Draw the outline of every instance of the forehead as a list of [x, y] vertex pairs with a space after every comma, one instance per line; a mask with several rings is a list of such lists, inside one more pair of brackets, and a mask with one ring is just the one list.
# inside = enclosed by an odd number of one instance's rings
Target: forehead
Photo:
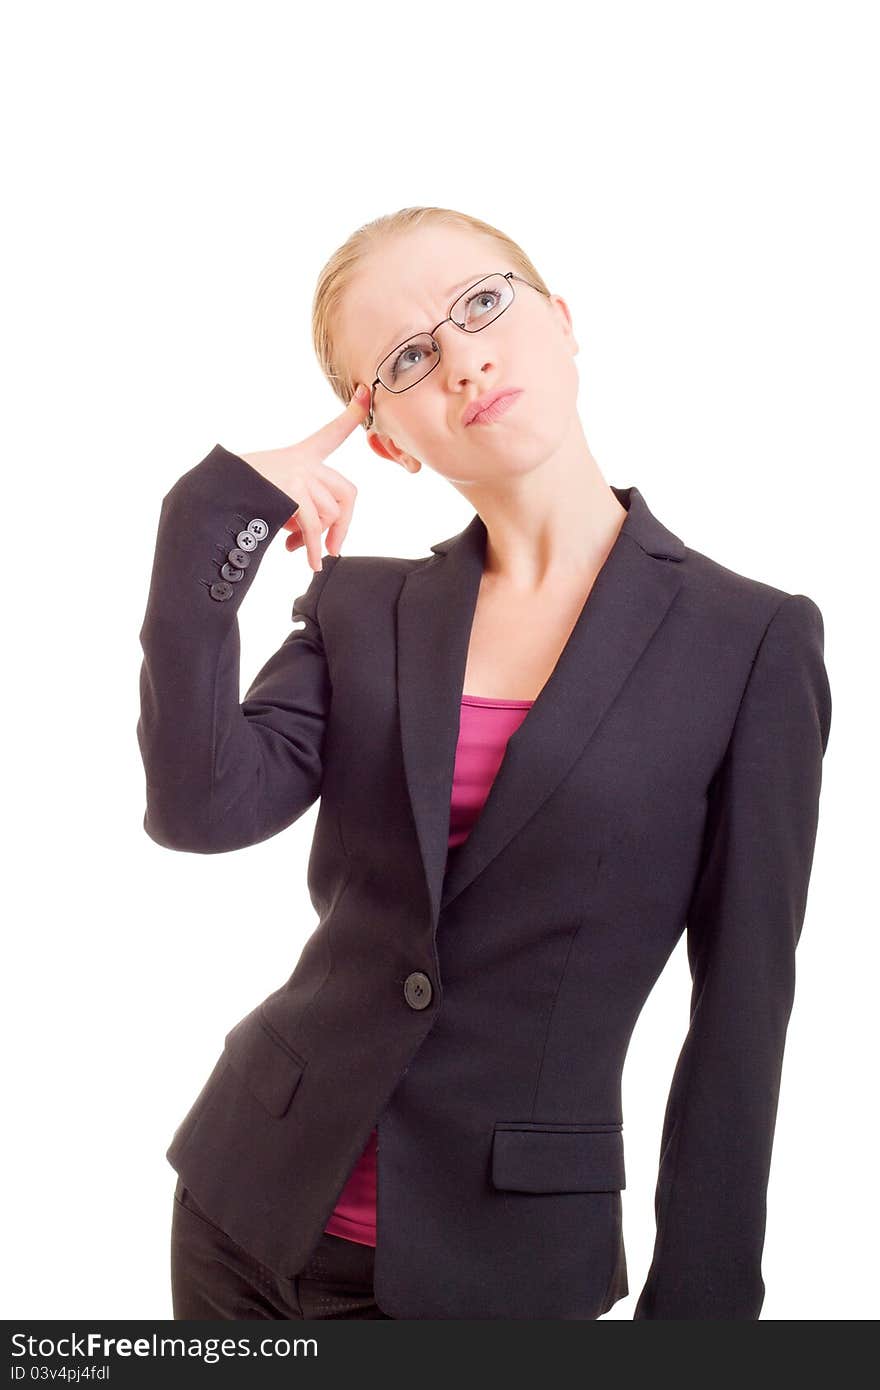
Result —
[[[427, 296], [433, 301], [435, 297], [440, 307], [438, 312], [445, 317], [457, 296], [492, 272], [484, 269], [471, 271], [451, 285], [446, 286], [434, 296]], [[381, 342], [375, 351], [377, 362], [395, 347], [408, 334], [431, 331], [438, 322], [437, 317], [424, 321], [421, 327], [417, 326], [415, 320], [406, 330], [396, 329]]]
[[343, 332], [353, 358], [364, 371], [375, 367], [386, 354], [412, 334], [429, 331], [448, 313], [455, 297], [485, 276], [506, 267], [501, 249], [478, 235], [461, 235], [454, 238], [447, 228], [446, 236], [431, 243], [423, 239], [415, 246], [415, 237], [405, 238], [374, 252], [353, 278], [346, 293], [341, 314]]

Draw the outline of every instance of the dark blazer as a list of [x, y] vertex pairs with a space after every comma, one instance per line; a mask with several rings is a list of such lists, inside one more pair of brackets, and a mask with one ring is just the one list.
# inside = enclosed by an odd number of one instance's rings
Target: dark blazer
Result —
[[[240, 699], [238, 609], [273, 538], [297, 502], [219, 444], [164, 496], [142, 639], [141, 711], [137, 732], [146, 774], [145, 832], [163, 847], [206, 855], [242, 849], [288, 828], [320, 797], [307, 882], [318, 920], [289, 978], [230, 1029], [213, 1071], [176, 1131], [166, 1156], [208, 1215], [259, 1261], [287, 1277], [302, 1270], [374, 1125], [378, 1124], [377, 1303], [396, 1319], [596, 1319], [629, 1291], [621, 1219], [625, 1181], [621, 1077], [630, 1037], [645, 1000], [685, 927], [693, 987], [689, 1027], [675, 1068], [660, 1144], [655, 1250], [635, 1318], [756, 1319], [762, 1306], [765, 1204], [785, 1039], [812, 860], [831, 707], [820, 610], [812, 600], [742, 576], [687, 546], [653, 515], [637, 487], [612, 488], [629, 512], [552, 674], [510, 742], [487, 801], [466, 842], [447, 853], [452, 780], [467, 648], [484, 558], [486, 529], [479, 515], [427, 557], [328, 556], [292, 609], [299, 622]], [[219, 569], [234, 546], [239, 579], [223, 580]]]

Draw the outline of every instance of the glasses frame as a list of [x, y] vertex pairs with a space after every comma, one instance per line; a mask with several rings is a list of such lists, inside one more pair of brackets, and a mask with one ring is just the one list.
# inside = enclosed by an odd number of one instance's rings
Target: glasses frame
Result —
[[450, 307], [450, 313], [429, 332], [424, 335], [431, 338], [436, 352], [436, 360], [426, 373], [416, 381], [398, 391], [393, 391], [380, 380], [378, 373], [381, 367], [385, 362], [414, 338], [423, 335], [418, 333], [411, 334], [404, 340], [386, 354], [376, 368], [377, 375], [371, 384], [369, 406], [367, 417], [361, 422], [364, 429], [368, 431], [373, 424], [374, 390], [377, 385], [381, 385], [392, 394], [401, 394], [419, 384], [436, 368], [442, 358], [442, 350], [435, 337], [437, 330], [447, 322], [451, 322], [462, 331], [468, 333], [476, 333], [496, 322], [498, 318], [511, 307], [516, 297], [514, 287], [510, 283], [511, 299], [488, 323], [482, 324], [477, 328], [466, 328], [452, 317], [452, 311], [458, 303], [485, 281], [498, 275], [510, 281], [518, 280], [549, 298], [546, 291], [514, 272], [489, 272], [481, 277], [468, 288], [461, 292]]

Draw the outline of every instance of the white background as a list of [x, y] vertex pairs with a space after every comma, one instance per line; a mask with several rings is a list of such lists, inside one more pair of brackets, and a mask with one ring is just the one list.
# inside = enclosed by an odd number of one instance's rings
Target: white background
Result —
[[[834, 712], [774, 1150], [764, 1262], [764, 1320], [875, 1317], [877, 916], [876, 691], [867, 669], [877, 631], [878, 289], [876, 6], [845, 3], [539, 5], [323, 5], [316, 14], [291, 4], [100, 3], [8, 5], [2, 25], [5, 549], [5, 870], [3, 1052], [6, 1068], [3, 1301], [6, 1318], [170, 1318], [168, 1247], [174, 1175], [163, 1154], [236, 1020], [287, 978], [315, 921], [304, 878], [316, 807], [281, 836], [239, 853], [208, 857], [164, 851], [143, 833], [144, 780], [137, 742], [139, 644], [161, 496], [218, 442], [237, 452], [294, 443], [341, 409], [312, 356], [309, 309], [319, 268], [357, 225], [406, 205], [461, 208], [509, 231], [571, 308], [579, 344], [580, 410], [591, 448], [608, 483], [639, 486], [654, 513], [688, 544], [739, 572], [815, 599], [823, 615]], [[650, 1262], [662, 1111], [687, 1020], [690, 987], [683, 938], [639, 1019], [623, 1076], [627, 1174], [623, 1211], [631, 1293], [607, 1317], [630, 1319]], [[331, 461], [360, 488], [346, 553], [421, 555], [472, 517], [462, 497], [427, 468], [414, 476], [374, 455], [357, 429]], [[311, 580], [304, 550], [290, 555], [277, 540], [242, 611], [242, 691], [290, 630], [290, 604]]]

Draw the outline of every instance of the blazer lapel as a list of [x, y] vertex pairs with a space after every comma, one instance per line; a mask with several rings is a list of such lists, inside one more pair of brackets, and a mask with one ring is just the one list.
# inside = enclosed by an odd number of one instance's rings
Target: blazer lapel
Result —
[[437, 558], [407, 575], [397, 604], [397, 689], [405, 773], [436, 926], [439, 913], [486, 867], [549, 796], [580, 755], [664, 617], [683, 580], [676, 564], [687, 553], [683, 542], [653, 516], [637, 487], [611, 488], [628, 513], [554, 669], [519, 728], [512, 735], [486, 801], [465, 843], [448, 852], [450, 806], [467, 654], [485, 556], [486, 528], [478, 512], [461, 533], [431, 547]]

